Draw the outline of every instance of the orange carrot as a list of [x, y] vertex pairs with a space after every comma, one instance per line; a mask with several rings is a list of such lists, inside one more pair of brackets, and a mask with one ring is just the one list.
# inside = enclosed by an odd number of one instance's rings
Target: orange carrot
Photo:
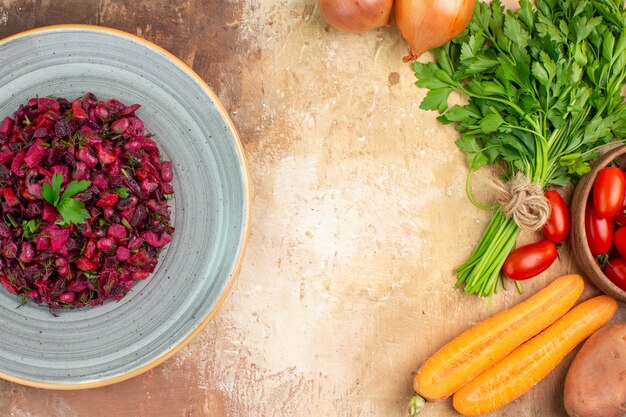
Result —
[[555, 280], [549, 285], [525, 301], [482, 322], [458, 336], [440, 349], [418, 370], [414, 380], [414, 389], [420, 395], [430, 401], [442, 400], [453, 394], [462, 386], [511, 352], [520, 345], [539, 333], [568, 311], [574, 305], [584, 288], [583, 278], [578, 275], [567, 275]]
[[509, 403], [528, 391], [554, 369], [569, 352], [612, 318], [617, 309], [617, 303], [612, 297], [602, 295], [584, 302], [574, 308], [541, 333], [515, 350], [509, 355], [471, 381], [454, 394], [453, 405], [458, 412], [466, 416], [474, 416], [493, 411]]

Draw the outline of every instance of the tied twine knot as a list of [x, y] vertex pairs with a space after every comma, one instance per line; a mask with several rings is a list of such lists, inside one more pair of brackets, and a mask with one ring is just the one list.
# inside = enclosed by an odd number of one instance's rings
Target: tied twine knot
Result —
[[549, 203], [540, 187], [534, 184], [522, 173], [518, 172], [516, 176], [507, 182], [500, 181], [494, 182], [494, 187], [498, 194], [498, 200], [504, 213], [508, 218], [512, 217], [518, 226], [524, 230], [533, 231], [538, 231], [543, 227], [549, 218], [550, 214], [550, 207]]

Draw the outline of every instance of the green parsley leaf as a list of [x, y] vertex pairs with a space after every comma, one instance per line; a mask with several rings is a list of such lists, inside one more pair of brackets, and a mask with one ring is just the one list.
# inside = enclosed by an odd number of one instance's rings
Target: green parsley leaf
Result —
[[23, 221], [22, 226], [22, 238], [26, 240], [31, 240], [36, 232], [38, 231], [40, 224], [38, 219], [32, 219], [27, 221]]
[[129, 197], [130, 193], [128, 188], [123, 186], [115, 188], [113, 188], [111, 190], [112, 192], [117, 194], [121, 199], [125, 199]]
[[51, 181], [51, 185], [45, 182], [42, 187], [42, 196], [47, 202], [56, 207], [58, 205], [60, 197], [60, 190], [63, 180], [63, 175], [57, 172], [52, 176]]
[[68, 184], [63, 193], [58, 204], [59, 207], [63, 202], [67, 200], [71, 197], [77, 194], [86, 190], [91, 185], [91, 181], [86, 181], [73, 181]]
[[91, 185], [91, 181], [73, 181], [68, 184], [61, 195], [61, 186], [63, 182], [63, 176], [59, 173], [55, 173], [51, 179], [51, 184], [44, 183], [42, 187], [42, 197], [57, 209], [63, 218], [55, 223], [65, 227], [71, 224], [80, 224], [90, 217], [83, 203], [70, 197], [84, 191]]
[[89, 212], [85, 208], [84, 203], [77, 200], [70, 198], [66, 198], [68, 199], [62, 201], [57, 208], [62, 217], [62, 222], [58, 223], [63, 226], [68, 226], [71, 224], [81, 224], [90, 217]]

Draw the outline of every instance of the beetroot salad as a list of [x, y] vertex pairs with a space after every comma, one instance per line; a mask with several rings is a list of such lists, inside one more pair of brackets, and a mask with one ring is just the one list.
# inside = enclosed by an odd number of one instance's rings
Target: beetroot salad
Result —
[[90, 92], [72, 102], [62, 98], [32, 98], [12, 115], [0, 121], [0, 280], [7, 291], [21, 297], [23, 303], [29, 300], [55, 307], [75, 307], [100, 305], [107, 299], [119, 300], [131, 289], [135, 280], [145, 280], [154, 271], [159, 253], [171, 240], [173, 232], [168, 201], [173, 197], [171, 162], [163, 161], [156, 143], [144, 129], [144, 123], [134, 114], [140, 105], [127, 106], [116, 100], [100, 101]]

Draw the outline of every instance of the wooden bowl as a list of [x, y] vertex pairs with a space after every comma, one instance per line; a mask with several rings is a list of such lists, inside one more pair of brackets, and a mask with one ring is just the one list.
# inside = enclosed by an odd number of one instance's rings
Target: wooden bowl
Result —
[[590, 280], [603, 292], [621, 301], [626, 302], [626, 292], [614, 284], [602, 271], [591, 252], [587, 243], [587, 239], [585, 227], [585, 214], [586, 206], [596, 178], [599, 171], [603, 168], [608, 166], [614, 161], [622, 169], [626, 169], [626, 145], [621, 145], [611, 149], [597, 159], [590, 173], [581, 178], [574, 192], [570, 206], [571, 214], [571, 229], [570, 240], [573, 254], [584, 274]]

